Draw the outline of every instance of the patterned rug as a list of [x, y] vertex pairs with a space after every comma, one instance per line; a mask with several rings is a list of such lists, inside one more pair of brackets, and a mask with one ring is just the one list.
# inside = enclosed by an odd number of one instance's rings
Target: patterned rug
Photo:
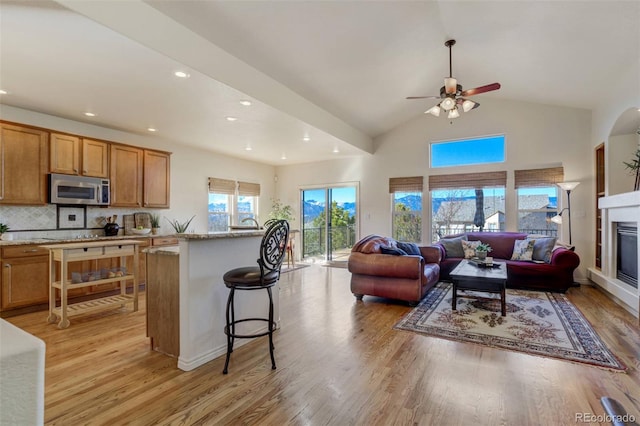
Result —
[[[507, 314], [504, 318], [500, 314], [500, 300], [486, 293], [476, 292], [458, 292], [457, 311], [451, 310], [452, 292], [452, 283], [440, 283], [425, 296], [421, 303], [402, 319], [394, 328], [457, 341], [468, 342], [504, 349], [591, 365], [616, 371], [625, 371], [626, 367], [608, 349], [579, 310], [561, 293], [541, 292], [507, 289]], [[465, 294], [471, 297], [459, 297]]]

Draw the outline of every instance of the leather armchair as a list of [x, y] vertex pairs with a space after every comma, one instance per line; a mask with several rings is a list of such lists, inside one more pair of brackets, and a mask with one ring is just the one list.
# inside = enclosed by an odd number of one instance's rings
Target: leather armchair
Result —
[[421, 255], [397, 255], [382, 254], [381, 247], [396, 247], [397, 242], [391, 238], [374, 235], [368, 235], [353, 246], [348, 263], [348, 269], [352, 273], [351, 282], [351, 290], [355, 297], [361, 300], [364, 295], [368, 295], [400, 300], [416, 305], [424, 296], [439, 280], [441, 251], [437, 248], [430, 246], [418, 247]]

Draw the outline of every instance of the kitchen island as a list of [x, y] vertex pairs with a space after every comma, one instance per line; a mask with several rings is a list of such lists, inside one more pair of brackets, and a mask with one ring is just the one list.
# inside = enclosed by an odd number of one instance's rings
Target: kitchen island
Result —
[[[173, 321], [179, 321], [179, 329], [177, 339], [179, 346], [173, 355], [178, 355], [178, 368], [185, 371], [193, 370], [199, 366], [226, 353], [226, 336], [224, 332], [226, 303], [229, 292], [222, 279], [225, 272], [232, 269], [245, 266], [254, 266], [259, 256], [259, 249], [264, 230], [247, 230], [245, 231], [199, 234], [178, 234], [179, 242], [178, 251], [159, 248], [147, 250], [148, 268], [148, 291], [151, 303], [164, 303], [161, 297], [157, 298], [152, 295], [158, 285], [171, 286], [166, 280], [169, 275], [164, 268], [175, 269], [171, 264], [178, 265], [179, 272], [174, 271], [172, 276], [177, 277], [178, 295], [177, 314], [173, 308], [175, 319], [166, 314], [154, 316], [153, 312], [166, 307], [149, 305], [148, 321], [151, 326], [149, 330], [167, 330]], [[256, 291], [236, 295], [236, 317], [268, 317], [268, 293]], [[274, 317], [279, 323], [279, 291], [277, 285], [273, 288], [274, 308]], [[249, 334], [266, 330], [264, 323], [253, 323], [249, 322], [245, 330]], [[150, 331], [153, 345], [162, 345], [164, 341], [170, 342], [167, 337], [160, 338], [151, 334], [161, 332]], [[251, 340], [241, 339], [236, 342], [235, 348]]]

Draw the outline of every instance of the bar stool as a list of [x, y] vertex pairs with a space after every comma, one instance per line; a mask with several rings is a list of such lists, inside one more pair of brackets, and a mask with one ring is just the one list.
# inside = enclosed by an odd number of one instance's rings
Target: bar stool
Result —
[[[227, 374], [230, 356], [233, 351], [234, 339], [239, 338], [254, 338], [268, 335], [272, 369], [276, 369], [274, 354], [273, 333], [275, 327], [272, 288], [279, 280], [281, 266], [285, 255], [289, 232], [289, 223], [285, 220], [271, 220], [264, 224], [268, 227], [263, 237], [260, 247], [260, 257], [257, 261], [258, 266], [236, 268], [225, 273], [222, 280], [230, 290], [226, 308], [226, 324], [223, 332], [227, 335], [227, 348], [226, 359], [223, 374]], [[259, 290], [266, 289], [269, 297], [269, 311], [268, 318], [249, 318], [235, 319], [234, 298], [236, 290]], [[249, 335], [236, 333], [236, 324], [250, 321], [263, 321], [268, 323], [268, 331]]]

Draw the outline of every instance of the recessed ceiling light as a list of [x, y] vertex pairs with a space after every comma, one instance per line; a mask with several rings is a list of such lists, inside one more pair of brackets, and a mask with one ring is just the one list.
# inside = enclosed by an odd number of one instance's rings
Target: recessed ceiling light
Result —
[[146, 129], [150, 132], [156, 132], [157, 130], [156, 128], [150, 127]]
[[237, 118], [232, 116], [227, 116], [226, 119], [227, 121], [231, 121], [232, 122], [237, 120]]
[[246, 106], [250, 106], [252, 104], [251, 101], [247, 100], [241, 100], [240, 103], [241, 105]]
[[281, 157], [282, 160], [286, 160], [287, 159], [286, 154], [283, 153]]
[[335, 147], [332, 152], [334, 153], [338, 153], [340, 152], [338, 148], [336, 147]]
[[96, 115], [95, 113], [89, 112], [85, 112], [84, 115], [90, 117], [95, 117]]
[[183, 78], [189, 78], [190, 76], [191, 75], [186, 72], [182, 71], [178, 71], [174, 72], [174, 74], [176, 77]]
[[303, 141], [307, 142], [310, 141], [310, 137], [308, 136], [304, 136], [303, 139]]
[[252, 147], [249, 145], [247, 145], [245, 149], [247, 151], [252, 151]]
[[0, 95], [4, 95], [9, 93], [5, 90], [0, 89]]

